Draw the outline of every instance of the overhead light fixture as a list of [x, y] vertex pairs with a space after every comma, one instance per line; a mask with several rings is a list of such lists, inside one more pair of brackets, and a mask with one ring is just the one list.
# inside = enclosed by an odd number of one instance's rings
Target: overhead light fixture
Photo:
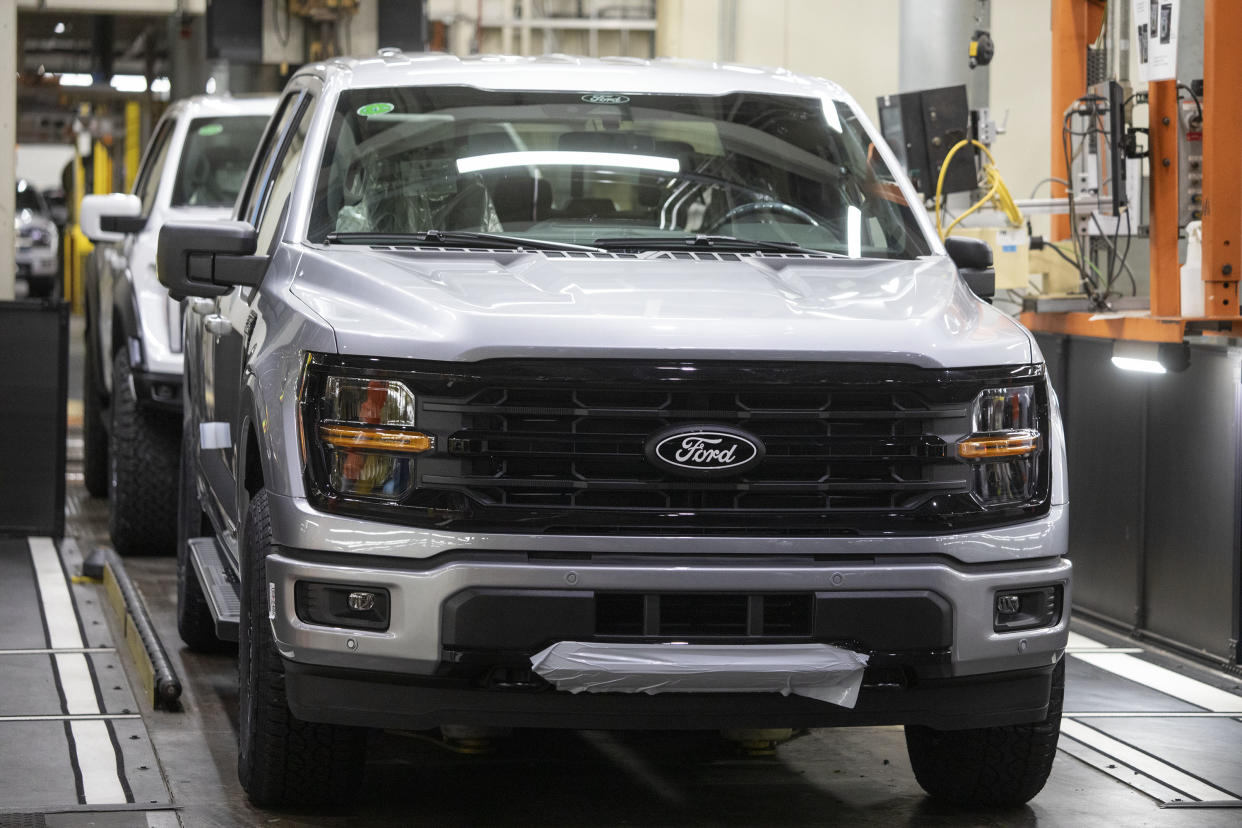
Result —
[[62, 86], [87, 87], [93, 85], [93, 78], [91, 74], [87, 73], [63, 73], [59, 75], [59, 84]]
[[109, 82], [110, 86], [117, 91], [128, 93], [141, 93], [147, 91], [147, 82], [145, 77], [141, 75], [131, 74], [118, 74], [112, 76]]
[[519, 151], [489, 154], [456, 159], [459, 173], [468, 173], [496, 169], [527, 166], [590, 166], [640, 169], [675, 173], [681, 171], [678, 158], [625, 153], [557, 150], [553, 151]]
[[1154, 374], [1185, 371], [1188, 367], [1190, 360], [1189, 346], [1184, 343], [1166, 343], [1117, 340], [1114, 344], [1111, 360], [1114, 365], [1123, 370]]
[[66, 30], [66, 24], [62, 21], [58, 21], [55, 25], [53, 30], [55, 34], [59, 35], [64, 34]]

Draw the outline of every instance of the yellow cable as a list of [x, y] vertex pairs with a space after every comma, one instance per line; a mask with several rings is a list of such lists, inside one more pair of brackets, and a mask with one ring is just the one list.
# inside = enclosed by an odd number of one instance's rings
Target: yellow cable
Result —
[[[994, 201], [997, 208], [1004, 213], [1010, 224], [1016, 227], [1022, 226], [1022, 216], [996, 166], [994, 157], [985, 145], [975, 139], [964, 139], [953, 146], [947, 154], [941, 166], [934, 197], [936, 229], [942, 241], [958, 223], [987, 204]], [[944, 180], [951, 160], [958, 150], [967, 145], [973, 145], [983, 150], [989, 161], [984, 170], [989, 188], [986, 194], [952, 222], [948, 228], [942, 229], [941, 204]]]

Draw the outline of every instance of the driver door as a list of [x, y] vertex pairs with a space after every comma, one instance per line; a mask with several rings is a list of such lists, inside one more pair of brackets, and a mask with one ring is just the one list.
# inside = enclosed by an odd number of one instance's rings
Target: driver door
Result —
[[[200, 424], [200, 461], [207, 488], [207, 505], [216, 514], [230, 554], [236, 555], [237, 531], [245, 505], [238, 502], [238, 476], [245, 471], [237, 468], [237, 446], [244, 437], [240, 432], [242, 417], [240, 405], [245, 343], [252, 328], [252, 304], [258, 297], [258, 288], [238, 287], [215, 299], [191, 299], [188, 310], [195, 317], [187, 327], [187, 336], [197, 334], [197, 345], [202, 364], [202, 394], [196, 402]], [[238, 216], [256, 226], [259, 238], [257, 250], [271, 252], [278, 240], [277, 230], [284, 204], [271, 197], [282, 178], [293, 179], [300, 157], [310, 113], [310, 97], [305, 90], [290, 91], [278, 108], [251, 166], [250, 179], [239, 201]]]

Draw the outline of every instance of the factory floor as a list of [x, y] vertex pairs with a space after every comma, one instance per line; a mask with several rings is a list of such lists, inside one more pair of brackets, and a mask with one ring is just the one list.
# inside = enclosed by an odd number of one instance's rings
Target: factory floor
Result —
[[[100, 584], [79, 577], [82, 557], [107, 540], [107, 502], [89, 498], [81, 484], [81, 437], [71, 400], [66, 540], [0, 538], [0, 828], [11, 826], [338, 826], [621, 825], [1214, 826], [1242, 826], [1242, 680], [1076, 620], [1068, 658], [1066, 710], [1058, 754], [1048, 786], [1025, 807], [1007, 811], [968, 810], [931, 803], [913, 781], [900, 728], [815, 729], [763, 756], [745, 755], [713, 733], [644, 733], [521, 731], [478, 754], [454, 751], [432, 733], [375, 733], [357, 806], [336, 810], [258, 810], [249, 806], [235, 776], [237, 704], [235, 654], [197, 655], [181, 648], [175, 625], [175, 559], [168, 557], [126, 559], [125, 568], [139, 588], [185, 690], [178, 713], [153, 709]], [[80, 389], [78, 346], [69, 388]]]

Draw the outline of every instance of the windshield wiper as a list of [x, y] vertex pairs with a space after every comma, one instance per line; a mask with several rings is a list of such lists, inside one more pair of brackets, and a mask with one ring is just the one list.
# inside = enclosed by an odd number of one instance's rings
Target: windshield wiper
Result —
[[407, 233], [395, 233], [370, 231], [350, 232], [333, 232], [326, 235], [325, 242], [332, 244], [382, 245], [406, 245], [422, 243], [448, 247], [481, 247], [511, 249], [552, 250], [564, 250], [594, 252], [601, 252], [601, 248], [555, 241], [525, 238], [493, 233], [466, 231], [447, 231], [434, 229], [421, 232]]
[[607, 250], [684, 250], [730, 252], [771, 252], [794, 253], [830, 257], [845, 257], [840, 253], [804, 247], [793, 243], [774, 241], [743, 239], [731, 236], [715, 235], [697, 235], [681, 237], [631, 237], [597, 238], [594, 243], [600, 248]]

